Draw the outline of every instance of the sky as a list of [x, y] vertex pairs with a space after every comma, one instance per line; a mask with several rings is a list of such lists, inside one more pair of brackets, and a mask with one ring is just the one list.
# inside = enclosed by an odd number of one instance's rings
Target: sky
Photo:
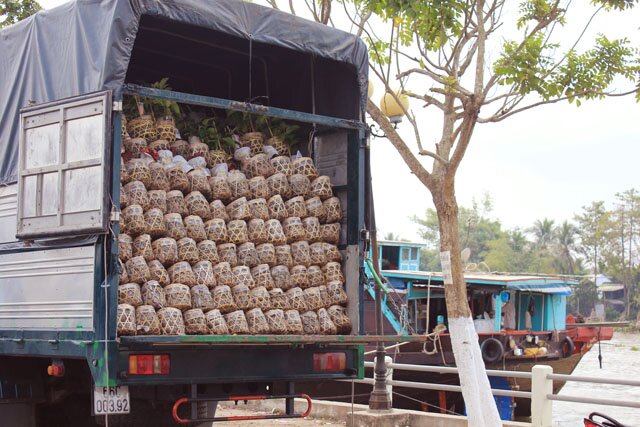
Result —
[[[610, 208], [614, 204], [615, 193], [640, 187], [640, 105], [628, 97], [582, 103], [581, 107], [564, 103], [546, 106], [516, 115], [500, 123], [478, 125], [456, 179], [456, 192], [460, 206], [470, 206], [474, 198], [481, 199], [485, 192], [493, 198], [493, 215], [507, 228], [528, 228], [536, 219], [549, 218], [558, 223], [571, 218], [585, 206], [596, 200], [604, 200]], [[419, 240], [417, 226], [409, 220], [412, 215], [423, 215], [428, 208], [433, 207], [430, 194], [410, 172], [387, 139], [373, 138], [372, 143], [372, 162], [377, 221], [380, 234], [391, 232], [405, 239]], [[597, 16], [584, 38], [586, 47], [597, 33], [604, 32], [613, 36], [628, 36], [636, 47], [640, 46], [640, 6], [635, 11]], [[439, 133], [439, 118], [412, 101], [411, 108], [417, 112], [425, 144], [436, 143]], [[568, 22], [584, 22], [588, 17], [584, 2], [575, 2]], [[570, 25], [562, 30], [561, 37], [572, 41], [581, 29]], [[406, 121], [397, 128], [408, 142], [413, 140], [411, 126]], [[49, 8], [64, 3], [64, 0], [39, 0], [42, 7]], [[378, 100], [384, 92], [381, 83], [374, 80], [375, 90], [372, 100]], [[507, 0], [507, 5], [516, 7], [519, 2]]]

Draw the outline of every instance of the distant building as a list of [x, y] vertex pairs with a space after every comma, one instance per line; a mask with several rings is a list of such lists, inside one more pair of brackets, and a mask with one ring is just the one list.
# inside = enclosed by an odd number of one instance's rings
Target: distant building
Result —
[[384, 270], [417, 271], [420, 269], [420, 249], [428, 247], [425, 243], [388, 240], [378, 240], [379, 258], [379, 269]]

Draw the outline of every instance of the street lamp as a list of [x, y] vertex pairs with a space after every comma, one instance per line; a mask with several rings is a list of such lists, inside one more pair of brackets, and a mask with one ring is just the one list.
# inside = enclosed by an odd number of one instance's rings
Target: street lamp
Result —
[[[407, 95], [398, 90], [394, 94], [388, 91], [384, 94], [380, 101], [380, 109], [384, 115], [388, 118], [394, 129], [396, 129], [399, 123], [401, 123], [404, 116], [409, 107], [409, 100]], [[375, 124], [370, 124], [370, 130], [371, 134], [379, 138], [384, 138], [387, 136], [381, 131], [379, 126], [375, 126]], [[373, 87], [370, 81], [368, 95], [370, 99], [373, 94]]]

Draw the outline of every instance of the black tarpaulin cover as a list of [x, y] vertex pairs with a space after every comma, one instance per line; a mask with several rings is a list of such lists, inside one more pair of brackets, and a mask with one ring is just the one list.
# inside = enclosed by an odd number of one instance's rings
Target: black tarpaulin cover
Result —
[[360, 106], [364, 111], [367, 91], [367, 54], [364, 43], [350, 34], [267, 8], [236, 0], [79, 0], [42, 12], [0, 31], [0, 185], [17, 181], [18, 160], [19, 110], [30, 102], [41, 103], [106, 89], [118, 92], [124, 83], [131, 54], [142, 15], [150, 15], [201, 27], [262, 43], [288, 48], [352, 65], [356, 69], [360, 91]]

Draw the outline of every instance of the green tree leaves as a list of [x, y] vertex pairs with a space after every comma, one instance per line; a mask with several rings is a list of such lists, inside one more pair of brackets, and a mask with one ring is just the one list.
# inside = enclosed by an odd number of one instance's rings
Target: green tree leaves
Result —
[[13, 24], [33, 14], [42, 9], [38, 2], [34, 0], [0, 0], [0, 28]]

